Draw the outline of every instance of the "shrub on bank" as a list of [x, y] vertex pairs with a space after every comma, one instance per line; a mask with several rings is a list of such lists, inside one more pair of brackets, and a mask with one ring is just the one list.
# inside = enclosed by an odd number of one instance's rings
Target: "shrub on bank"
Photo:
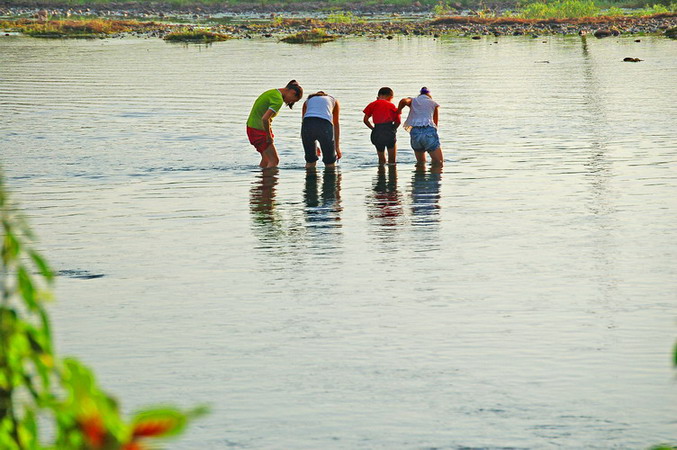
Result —
[[603, 10], [592, 0], [557, 0], [553, 2], [540, 2], [540, 1], [529, 3], [521, 7], [516, 14], [519, 17], [529, 19], [570, 19], [594, 17], [600, 16], [615, 17], [619, 17], [628, 15], [633, 16], [651, 16], [661, 14], [669, 14], [677, 12], [677, 3], [673, 3], [668, 6], [657, 4], [639, 10], [625, 11], [616, 6]]
[[528, 4], [519, 10], [518, 16], [529, 19], [561, 19], [570, 18], [593, 17], [599, 14], [600, 10], [592, 0], [558, 0], [551, 3], [545, 3], [537, 2]]

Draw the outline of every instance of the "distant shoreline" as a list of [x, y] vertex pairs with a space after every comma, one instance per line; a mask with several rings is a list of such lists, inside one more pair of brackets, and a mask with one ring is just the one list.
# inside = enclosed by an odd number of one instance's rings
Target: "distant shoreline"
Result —
[[483, 17], [479, 15], [458, 15], [433, 18], [431, 12], [403, 14], [380, 11], [371, 15], [366, 14], [338, 13], [338, 20], [331, 20], [330, 12], [288, 12], [256, 13], [225, 10], [212, 13], [204, 10], [189, 12], [172, 10], [158, 11], [146, 9], [142, 11], [111, 9], [112, 3], [95, 10], [88, 8], [26, 8], [20, 7], [0, 8], [0, 30], [17, 32], [38, 37], [83, 37], [112, 38], [130, 36], [167, 38], [168, 33], [216, 33], [221, 39], [262, 37], [267, 38], [281, 38], [297, 33], [318, 29], [332, 38], [359, 36], [391, 39], [396, 36], [429, 36], [456, 35], [480, 39], [483, 35], [490, 38], [502, 36], [529, 36], [533, 38], [557, 35], [589, 35], [599, 38], [627, 35], [635, 36], [660, 35], [677, 38], [677, 13], [664, 13], [646, 16], [602, 16], [565, 19], [527, 19], [516, 17]]
[[[40, 9], [73, 10], [87, 10], [91, 12], [112, 11], [124, 11], [138, 14], [147, 13], [161, 13], [165, 15], [182, 14], [206, 14], [229, 13], [250, 14], [273, 13], [309, 13], [336, 10], [349, 11], [362, 14], [399, 13], [417, 13], [432, 12], [434, 7], [437, 2], [432, 0], [414, 0], [398, 3], [385, 3], [351, 2], [347, 0], [343, 2], [313, 1], [286, 2], [282, 1], [253, 1], [249, 0], [218, 3], [214, 2], [206, 3], [190, 0], [172, 2], [139, 2], [135, 1], [125, 2], [85, 2], [79, 3], [60, 0], [23, 0], [19, 1], [0, 1], [0, 10]], [[512, 7], [517, 3], [510, 1], [504, 2], [494, 2], [492, 6], [499, 7]], [[458, 9], [468, 9], [459, 3], [452, 5]]]

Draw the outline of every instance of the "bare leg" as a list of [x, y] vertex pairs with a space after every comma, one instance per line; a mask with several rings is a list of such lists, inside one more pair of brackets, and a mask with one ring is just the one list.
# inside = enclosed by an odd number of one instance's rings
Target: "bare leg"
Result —
[[386, 151], [377, 151], [379, 163], [379, 165], [383, 165], [386, 163], [385, 152]]
[[439, 167], [443, 166], [444, 162], [444, 160], [441, 148], [438, 147], [437, 149], [430, 153], [433, 167], [434, 166], [439, 166]]
[[396, 144], [391, 148], [387, 148], [388, 154], [388, 164], [396, 164], [397, 148]]
[[424, 166], [426, 162], [426, 152], [422, 151], [414, 151], [414, 152], [416, 159], [416, 166]]
[[274, 144], [270, 144], [268, 148], [262, 152], [262, 164], [264, 159], [265, 159], [267, 163], [264, 167], [267, 168], [273, 168], [279, 166], [279, 157], [276, 149]]
[[266, 156], [264, 152], [260, 152], [261, 160], [259, 164], [260, 167], [262, 168], [266, 168], [268, 164], [268, 157]]
[[306, 169], [315, 168], [316, 166], [316, 162], [306, 162], [305, 167]]

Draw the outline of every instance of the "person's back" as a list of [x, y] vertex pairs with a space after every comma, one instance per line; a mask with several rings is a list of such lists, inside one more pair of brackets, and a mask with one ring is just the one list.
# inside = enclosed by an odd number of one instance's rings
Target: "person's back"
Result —
[[[326, 167], [331, 167], [335, 165], [336, 160], [341, 158], [341, 152], [339, 146], [340, 131], [339, 122], [339, 103], [335, 98], [321, 91], [309, 96], [303, 106], [301, 136], [305, 154], [306, 168], [314, 168], [321, 150], [322, 159]], [[319, 142], [319, 149], [315, 146]]]
[[306, 103], [304, 118], [314, 117], [324, 119], [332, 122], [333, 116], [333, 112], [336, 102], [333, 96], [327, 95], [319, 95], [309, 98]]
[[371, 142], [375, 146], [380, 164], [385, 164], [385, 150], [388, 149], [388, 163], [393, 164], [396, 162], [396, 130], [400, 123], [400, 112], [391, 101], [394, 95], [392, 89], [383, 86], [378, 92], [378, 96], [376, 100], [368, 104], [364, 111], [363, 123], [372, 130], [371, 135]]
[[409, 129], [411, 127], [424, 127], [428, 126], [437, 127], [433, 119], [434, 112], [440, 105], [424, 93], [420, 95], [411, 99], [410, 111], [404, 125], [405, 129]]
[[398, 111], [402, 111], [405, 106], [410, 108], [408, 116], [404, 123], [404, 128], [410, 132], [410, 142], [415, 154], [417, 161], [417, 165], [425, 164], [426, 158], [426, 152], [430, 153], [432, 160], [434, 166], [443, 166], [443, 156], [440, 142], [437, 130], [439, 117], [438, 112], [440, 105], [433, 100], [429, 90], [424, 86], [417, 97], [410, 97], [402, 99], [399, 104]]

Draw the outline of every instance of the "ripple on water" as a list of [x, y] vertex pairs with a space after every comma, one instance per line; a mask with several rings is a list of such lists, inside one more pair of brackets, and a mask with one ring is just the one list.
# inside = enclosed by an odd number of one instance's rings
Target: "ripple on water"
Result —
[[[0, 42], [0, 129], [3, 170], [41, 239], [39, 245], [60, 269], [54, 317], [63, 350], [93, 363], [129, 409], [160, 402], [213, 403], [213, 412], [176, 444], [178, 448], [221, 448], [228, 445], [261, 448], [538, 448], [639, 448], [670, 439], [675, 412], [666, 353], [675, 330], [671, 318], [675, 294], [676, 135], [673, 70], [674, 44], [664, 39], [643, 38], [646, 64], [631, 66], [620, 62], [633, 39], [597, 40], [552, 37], [545, 46], [524, 38], [501, 38], [501, 45], [451, 38], [405, 38], [393, 40], [347, 39], [327, 46], [283, 48], [273, 41], [232, 41], [206, 48], [178, 47], [148, 40], [61, 42], [13, 38]], [[244, 120], [257, 93], [298, 78], [308, 93], [325, 89], [341, 101], [341, 145], [344, 155], [337, 170], [305, 170], [299, 136], [300, 108], [284, 109], [273, 123], [282, 162], [280, 170], [263, 172], [244, 132]], [[441, 106], [439, 131], [447, 163], [443, 171], [416, 170], [406, 131], [398, 130], [398, 166], [380, 168], [361, 113], [382, 85], [393, 87], [397, 100], [427, 85]], [[277, 61], [274, 71], [260, 72], [269, 61]]]

